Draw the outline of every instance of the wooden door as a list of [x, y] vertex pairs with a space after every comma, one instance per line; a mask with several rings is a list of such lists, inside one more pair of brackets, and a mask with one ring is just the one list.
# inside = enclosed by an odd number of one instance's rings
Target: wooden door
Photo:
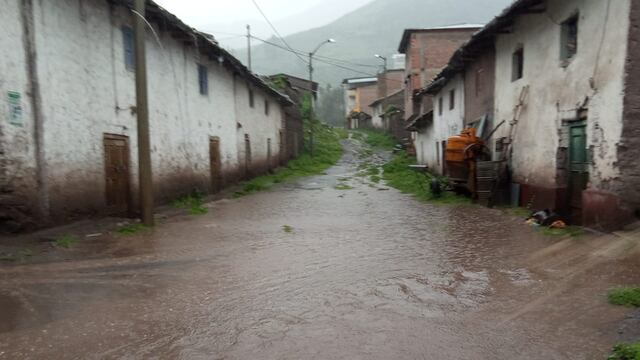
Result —
[[252, 160], [251, 147], [250, 138], [248, 134], [245, 134], [245, 176], [248, 178], [252, 177], [251, 176], [251, 164]]
[[117, 135], [105, 134], [103, 139], [105, 164], [105, 181], [106, 187], [105, 191], [106, 201], [109, 213], [114, 214], [124, 214], [130, 212], [130, 184], [129, 161], [129, 154], [128, 137]]
[[280, 165], [282, 165], [286, 164], [287, 156], [286, 157], [285, 138], [285, 133], [282, 129], [279, 132], [279, 153]]
[[267, 171], [270, 171], [272, 167], [272, 151], [271, 138], [268, 138], [267, 141], [267, 163], [268, 163], [267, 167]]
[[209, 141], [210, 167], [210, 172], [212, 193], [218, 193], [222, 188], [222, 177], [221, 164], [220, 145], [220, 141], [218, 137], [211, 137]]
[[569, 167], [569, 207], [572, 222], [578, 224], [582, 221], [582, 193], [586, 188], [589, 180], [588, 165], [587, 142], [586, 125], [575, 125], [570, 127]]
[[442, 176], [446, 176], [447, 175], [446, 156], [447, 141], [442, 141], [441, 144], [441, 149], [442, 163], [442, 167], [441, 172], [442, 170]]

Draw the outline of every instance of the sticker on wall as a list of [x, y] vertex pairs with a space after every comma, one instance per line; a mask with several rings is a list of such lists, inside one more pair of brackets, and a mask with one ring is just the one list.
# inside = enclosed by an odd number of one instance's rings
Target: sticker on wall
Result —
[[21, 94], [17, 92], [10, 91], [7, 93], [8, 97], [7, 97], [9, 108], [9, 123], [13, 125], [19, 126], [23, 126], [23, 110], [21, 102]]

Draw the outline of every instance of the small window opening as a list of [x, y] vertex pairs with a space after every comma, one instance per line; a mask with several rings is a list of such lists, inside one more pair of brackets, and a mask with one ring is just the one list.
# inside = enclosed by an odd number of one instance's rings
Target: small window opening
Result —
[[207, 67], [201, 64], [198, 64], [198, 72], [199, 86], [200, 94], [203, 95], [208, 95], [208, 71]]
[[252, 89], [249, 89], [248, 93], [249, 95], [249, 104], [252, 109], [254, 106], [254, 93]]
[[439, 115], [442, 115], [443, 113], [443, 97], [440, 97], [438, 101], [438, 111]]
[[451, 110], [455, 109], [455, 89], [452, 89], [449, 94], [449, 110]]
[[125, 68], [130, 71], [135, 71], [135, 44], [134, 33], [132, 28], [127, 26], [123, 26], [122, 29], [123, 40], [124, 56]]
[[524, 50], [521, 46], [513, 53], [512, 76], [512, 81], [520, 80], [523, 76], [524, 58]]
[[264, 105], [264, 109], [266, 117], [267, 116], [269, 116], [270, 110], [270, 104], [268, 100], [265, 100]]
[[578, 13], [562, 23], [561, 46], [561, 60], [569, 60], [575, 56], [578, 50], [578, 28], [579, 18]]

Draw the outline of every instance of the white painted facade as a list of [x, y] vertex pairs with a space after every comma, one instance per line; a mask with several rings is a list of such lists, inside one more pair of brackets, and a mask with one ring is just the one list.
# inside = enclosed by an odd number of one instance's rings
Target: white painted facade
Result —
[[384, 101], [380, 101], [375, 104], [376, 105], [371, 107], [372, 111], [372, 126], [377, 129], [384, 129], [384, 124], [382, 116], [384, 113]]
[[[463, 75], [459, 74], [446, 83], [438, 93], [433, 96], [433, 121], [416, 133], [416, 144], [419, 164], [427, 165], [430, 170], [438, 174], [443, 174], [443, 142], [445, 142], [452, 136], [459, 134], [464, 127], [464, 80]], [[450, 99], [453, 95], [453, 101]]]
[[[40, 86], [43, 137], [40, 150], [44, 160], [41, 168], [44, 184], [36, 196], [36, 144], [34, 130], [34, 110], [31, 104], [29, 80], [27, 75], [21, 0], [0, 0], [0, 30], [3, 34], [0, 41], [3, 56], [0, 60], [0, 92], [4, 98], [0, 105], [0, 141], [6, 149], [3, 159], [5, 171], [13, 175], [3, 185], [15, 188], [24, 187], [23, 192], [33, 204], [43, 197], [52, 215], [66, 219], [69, 214], [99, 213], [105, 206], [105, 163], [103, 145], [103, 134], [127, 135], [129, 143], [130, 181], [132, 193], [137, 194], [137, 136], [136, 132], [134, 72], [126, 68], [122, 28], [133, 24], [133, 15], [123, 6], [110, 6], [106, 0], [33, 1], [33, 11], [37, 72], [37, 79]], [[255, 107], [248, 107], [247, 78], [234, 73], [224, 59], [210, 59], [208, 55], [161, 30], [153, 23], [161, 44], [150, 34], [146, 37], [152, 157], [156, 198], [161, 202], [194, 189], [208, 189], [210, 185], [209, 138], [217, 136], [220, 140], [222, 171], [227, 181], [232, 181], [241, 175], [240, 159], [244, 156], [244, 132], [251, 135], [253, 161], [267, 161], [267, 138], [271, 139], [271, 156], [279, 156], [279, 133], [283, 126], [283, 112], [278, 98], [259, 87], [254, 87]], [[24, 125], [9, 124], [6, 94], [10, 91], [21, 93]], [[208, 73], [208, 94], [199, 94], [198, 64], [206, 65]], [[265, 98], [271, 103], [268, 117], [264, 112]]]
[[[515, 109], [524, 87], [529, 86], [529, 94], [518, 122], [514, 129], [512, 165], [514, 180], [519, 183], [545, 188], [555, 188], [563, 185], [556, 182], [558, 148], [567, 146], [563, 133], [563, 120], [575, 119], [577, 109], [584, 105], [588, 110], [587, 133], [587, 147], [592, 149], [594, 154], [590, 172], [591, 185], [597, 187], [602, 182], [617, 176], [616, 165], [616, 148], [621, 136], [622, 126], [625, 65], [629, 27], [630, 0], [603, 1], [599, 0], [546, 1], [547, 14], [532, 14], [516, 17], [511, 34], [499, 34], [496, 41], [495, 123], [505, 120], [509, 123], [514, 117]], [[578, 52], [564, 67], [560, 56], [561, 40], [561, 23], [576, 13], [579, 13]], [[512, 55], [520, 45], [524, 51], [523, 77], [512, 82]], [[509, 126], [505, 124], [493, 138], [509, 137]]]

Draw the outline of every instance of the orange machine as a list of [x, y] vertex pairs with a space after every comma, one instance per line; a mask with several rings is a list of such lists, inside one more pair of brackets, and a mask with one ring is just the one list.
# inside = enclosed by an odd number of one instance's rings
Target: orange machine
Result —
[[476, 135], [476, 129], [472, 128], [468, 128], [463, 130], [461, 134], [450, 137], [447, 142], [445, 158], [447, 169], [447, 173], [451, 182], [457, 187], [466, 189], [472, 193], [475, 198], [476, 186], [476, 161], [486, 155], [484, 141]]

